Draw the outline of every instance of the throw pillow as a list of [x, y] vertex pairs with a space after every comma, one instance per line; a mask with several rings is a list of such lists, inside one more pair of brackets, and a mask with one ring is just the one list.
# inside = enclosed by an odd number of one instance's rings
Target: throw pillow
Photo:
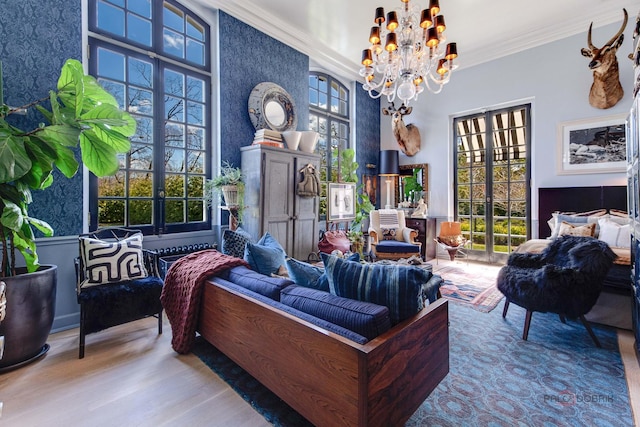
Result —
[[631, 248], [631, 231], [630, 224], [622, 225], [608, 218], [599, 219], [600, 233], [598, 238], [606, 243], [611, 247]]
[[348, 261], [329, 255], [321, 254], [325, 267], [331, 293], [343, 297], [370, 302], [388, 307], [392, 324], [392, 326], [418, 313], [423, 307], [422, 289], [424, 284], [428, 282], [432, 275], [431, 271], [412, 266], [369, 264], [362, 264]]
[[279, 271], [281, 265], [285, 265], [285, 252], [281, 248], [264, 246], [259, 244], [254, 244], [250, 242], [247, 242], [245, 248], [244, 259], [249, 265], [252, 270], [268, 276]]
[[[295, 282], [297, 286], [302, 286], [319, 290], [329, 292], [329, 286], [328, 279], [323, 268], [291, 258], [286, 259], [286, 267], [288, 272], [289, 278]], [[343, 259], [348, 261], [357, 262], [361, 261], [358, 253], [354, 253]]]
[[288, 273], [290, 279], [294, 281], [298, 285], [329, 292], [329, 286], [324, 273], [324, 269], [292, 258], [286, 259], [286, 266]]
[[583, 216], [579, 214], [558, 214], [556, 217], [556, 225], [552, 234], [550, 238], [554, 239], [560, 236], [560, 229], [563, 222], [565, 222], [572, 225], [595, 224], [594, 232], [593, 232], [592, 236], [597, 236], [599, 232], [598, 220], [604, 216], [599, 214], [590, 216]]
[[397, 235], [398, 229], [396, 228], [383, 228], [381, 229], [382, 235], [382, 240], [395, 240], [397, 239]]
[[222, 253], [238, 258], [243, 258], [246, 244], [248, 242], [252, 242], [251, 236], [244, 230], [240, 226], [234, 231], [228, 229], [224, 230], [222, 238], [222, 248], [221, 246]]
[[144, 263], [142, 248], [143, 235], [139, 233], [119, 241], [104, 241], [88, 237], [79, 237], [80, 253], [84, 267], [85, 280], [81, 283], [80, 287], [86, 287], [110, 283], [116, 283], [124, 281], [143, 278], [148, 276]]
[[558, 235], [559, 236], [569, 235], [574, 236], [593, 237], [595, 232], [596, 224], [592, 223], [577, 226], [564, 221], [560, 225]]
[[268, 232], [266, 232], [260, 239], [257, 243], [258, 245], [280, 249], [284, 254], [285, 250], [284, 249], [277, 240]]

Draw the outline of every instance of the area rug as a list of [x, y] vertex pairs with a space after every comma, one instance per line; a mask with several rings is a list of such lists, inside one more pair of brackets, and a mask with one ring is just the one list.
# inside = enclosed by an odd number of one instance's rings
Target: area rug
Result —
[[443, 297], [457, 304], [461, 304], [469, 306], [479, 311], [486, 313], [494, 309], [504, 296], [496, 287], [496, 278], [500, 267], [479, 264], [456, 263], [441, 267], [434, 266], [434, 273], [440, 275], [444, 280], [444, 284], [441, 286], [440, 291]]
[[[525, 311], [516, 305], [511, 306], [506, 320], [502, 319], [500, 309], [486, 314], [462, 305], [449, 304], [450, 326], [450, 372], [407, 422], [406, 426], [512, 426], [516, 425], [575, 426], [632, 426], [633, 423], [623, 365], [618, 348], [615, 329], [593, 324], [594, 329], [604, 348], [597, 349], [580, 322], [569, 321], [564, 325], [555, 314], [534, 312], [528, 342], [521, 339]], [[208, 343], [198, 339], [193, 352], [274, 426], [306, 426], [311, 425], [296, 412]]]

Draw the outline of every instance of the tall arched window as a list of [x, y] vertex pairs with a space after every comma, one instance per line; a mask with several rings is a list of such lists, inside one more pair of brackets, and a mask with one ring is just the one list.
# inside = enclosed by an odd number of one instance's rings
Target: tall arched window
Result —
[[316, 130], [320, 135], [318, 145], [318, 153], [322, 155], [320, 176], [322, 183], [322, 194], [320, 202], [320, 215], [322, 219], [326, 214], [326, 183], [339, 181], [339, 162], [341, 150], [348, 148], [350, 143], [349, 90], [344, 85], [334, 78], [326, 74], [315, 72], [310, 72], [309, 79], [309, 98], [310, 102], [309, 123], [309, 130]]
[[210, 28], [205, 22], [185, 7], [172, 0], [157, 1], [89, 0], [89, 70], [99, 81], [137, 121], [137, 131], [128, 154], [120, 158], [120, 169], [114, 177], [92, 178], [90, 193], [90, 228], [121, 225], [142, 229], [147, 234], [169, 233], [210, 228], [210, 219], [203, 198], [204, 179], [210, 175], [211, 144], [211, 87]]

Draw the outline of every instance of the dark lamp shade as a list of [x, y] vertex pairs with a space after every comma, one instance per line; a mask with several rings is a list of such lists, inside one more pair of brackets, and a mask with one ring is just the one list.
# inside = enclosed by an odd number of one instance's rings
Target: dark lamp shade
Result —
[[454, 59], [458, 56], [457, 53], [457, 46], [455, 42], [453, 42], [446, 45], [446, 52], [445, 59], [450, 60]]
[[431, 13], [429, 9], [425, 9], [421, 11], [420, 27], [424, 29], [425, 29], [429, 28], [432, 24], [433, 22], [431, 17]]
[[380, 43], [381, 39], [380, 34], [380, 27], [375, 26], [371, 28], [369, 40], [371, 44], [375, 45]]
[[379, 160], [379, 176], [395, 176], [399, 175], [399, 156], [397, 150], [381, 150]]
[[380, 7], [376, 8], [374, 23], [375, 23], [378, 25], [382, 24], [385, 20], [385, 16], [384, 9], [385, 8]]
[[439, 3], [439, 1], [437, 0], [430, 0], [429, 4], [429, 8], [431, 11], [432, 16], [434, 16], [438, 14], [440, 10]]
[[392, 11], [387, 14], [387, 29], [390, 31], [395, 31], [395, 30], [398, 26], [398, 20], [396, 11]]
[[435, 25], [439, 34], [445, 31], [446, 27], [445, 21], [443, 15], [437, 15], [435, 18]]
[[439, 44], [439, 40], [437, 30], [435, 27], [430, 27], [427, 32], [427, 38], [426, 45], [431, 48], [435, 48]]
[[370, 49], [364, 49], [362, 53], [362, 59], [361, 63], [366, 67], [370, 66], [372, 63], [372, 53]]
[[394, 52], [397, 48], [397, 42], [396, 33], [391, 32], [387, 34], [385, 49], [389, 52]]

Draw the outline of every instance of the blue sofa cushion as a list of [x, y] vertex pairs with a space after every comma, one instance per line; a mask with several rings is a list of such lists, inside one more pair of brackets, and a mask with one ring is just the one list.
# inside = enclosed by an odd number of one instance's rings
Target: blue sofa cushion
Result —
[[280, 300], [284, 304], [337, 325], [344, 327], [361, 335], [370, 340], [387, 331], [391, 328], [391, 324], [388, 308], [376, 304], [339, 297], [330, 293], [300, 286], [292, 285], [282, 290]]
[[[286, 267], [288, 271], [289, 278], [295, 282], [299, 286], [303, 286], [324, 291], [329, 292], [329, 286], [327, 277], [324, 273], [324, 268], [313, 265], [292, 258], [286, 259]], [[360, 258], [359, 254], [355, 253], [347, 257], [346, 260], [351, 261], [358, 262]]]
[[376, 251], [383, 253], [420, 253], [420, 246], [405, 242], [401, 242], [396, 240], [384, 240], [379, 242], [376, 246]]
[[427, 283], [432, 275], [431, 271], [412, 266], [397, 265], [363, 264], [348, 262], [334, 256], [321, 254], [325, 267], [331, 293], [342, 297], [371, 302], [388, 307], [390, 312], [391, 323], [394, 325], [418, 313], [423, 307], [423, 284]]
[[244, 258], [253, 270], [266, 275], [270, 275], [278, 272], [281, 266], [285, 266], [285, 259], [286, 255], [285, 251], [276, 239], [271, 236], [267, 231], [256, 244], [248, 242], [245, 247]]
[[367, 338], [343, 327], [311, 315], [261, 295], [220, 277], [215, 277], [215, 282], [237, 292], [255, 299], [282, 311], [297, 317], [312, 324], [349, 339], [359, 344], [364, 344], [368, 342]]
[[284, 288], [294, 283], [291, 280], [263, 275], [244, 266], [239, 266], [230, 269], [220, 275], [220, 277], [231, 282], [277, 301], [280, 299], [280, 291]]

